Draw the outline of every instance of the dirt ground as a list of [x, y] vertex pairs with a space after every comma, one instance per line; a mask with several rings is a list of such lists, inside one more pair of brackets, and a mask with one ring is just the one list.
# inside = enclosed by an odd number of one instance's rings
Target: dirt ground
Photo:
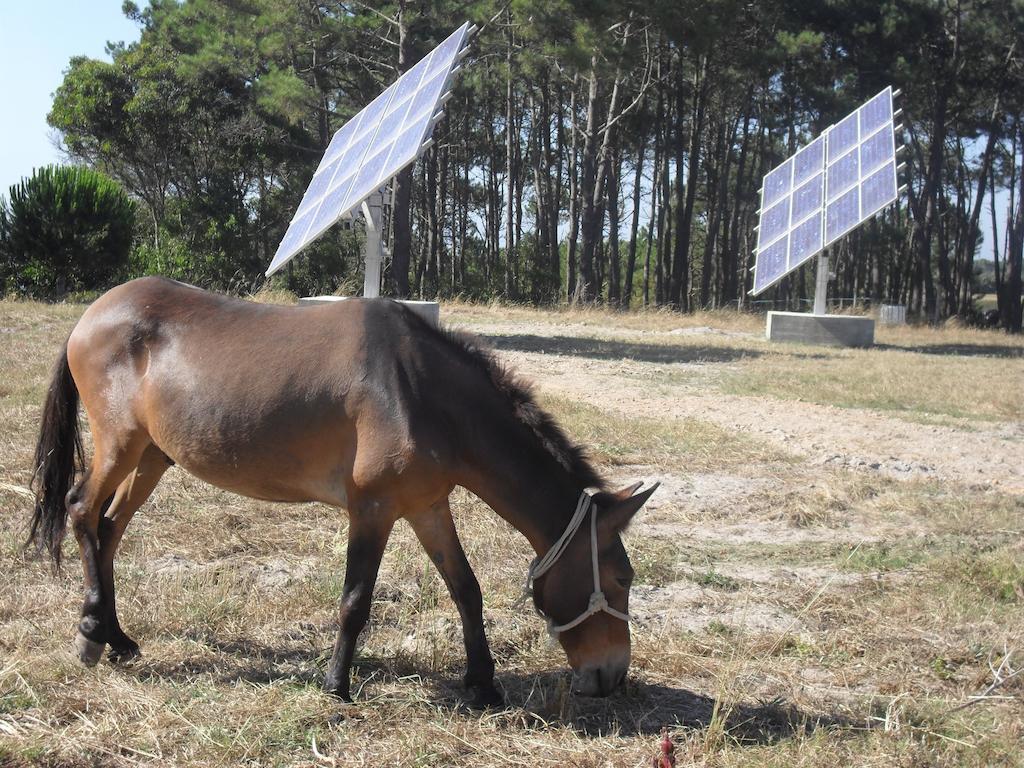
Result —
[[[499, 324], [459, 323], [456, 316], [455, 324], [489, 339], [503, 354], [503, 358], [544, 390], [565, 397], [577, 398], [628, 417], [699, 419], [775, 444], [813, 466], [847, 467], [899, 477], [926, 477], [974, 485], [980, 488], [997, 487], [1013, 493], [1024, 493], [1024, 421], [949, 426], [912, 423], [874, 410], [841, 408], [802, 400], [796, 386], [791, 399], [731, 395], [707, 390], [706, 380], [720, 372], [721, 364], [713, 360], [672, 361], [671, 347], [655, 361], [635, 354], [635, 342], [671, 344], [674, 339], [725, 338], [760, 342], [759, 334], [701, 326], [645, 332], [594, 323], [574, 330], [607, 341], [596, 357], [587, 353], [587, 344], [573, 344], [571, 326], [542, 323], [512, 322]], [[646, 386], [645, 380], [657, 383], [656, 387]]]

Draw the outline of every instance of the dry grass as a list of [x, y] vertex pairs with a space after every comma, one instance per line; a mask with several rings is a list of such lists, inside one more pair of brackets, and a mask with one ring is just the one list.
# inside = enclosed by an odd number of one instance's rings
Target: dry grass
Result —
[[545, 313], [519, 306], [456, 303], [445, 307], [445, 315], [455, 323], [494, 337], [499, 347], [578, 354], [582, 351], [606, 359], [620, 358], [659, 363], [721, 364], [709, 370], [655, 370], [648, 374], [653, 380], [715, 388], [724, 393], [800, 400], [843, 407], [883, 410], [910, 421], [967, 426], [968, 422], [1024, 419], [1024, 402], [1019, 395], [1020, 381], [1024, 380], [1024, 340], [998, 331], [958, 327], [938, 328], [924, 325], [876, 326], [876, 347], [866, 350], [770, 343], [764, 339], [764, 316], [726, 311], [701, 312], [686, 316], [666, 309], [621, 313], [602, 308], [563, 308]]
[[[950, 421], [942, 418], [993, 421], [1021, 419], [1024, 413], [1019, 384], [1024, 378], [1024, 347], [995, 344], [990, 345], [951, 343], [863, 350], [820, 350], [816, 365], [801, 364], [793, 352], [781, 350], [745, 365], [724, 380], [723, 390], [730, 393], [748, 395], [768, 395], [782, 399], [802, 398], [807, 401], [844, 407], [884, 410], [911, 420]], [[1000, 334], [993, 341], [1002, 342], [1007, 338]]]
[[[780, 450], [697, 419], [675, 422], [609, 416], [596, 404], [550, 395], [544, 399], [607, 471], [666, 480], [665, 502], [635, 525], [626, 542], [638, 571], [634, 664], [625, 690], [604, 701], [570, 696], [562, 651], [549, 646], [537, 617], [514, 604], [530, 554], [524, 540], [467, 492], [454, 497], [458, 525], [483, 587], [488, 630], [509, 708], [480, 714], [463, 709], [460, 686], [463, 658], [457, 614], [407, 526], [399, 526], [389, 547], [354, 680], [358, 703], [346, 706], [318, 692], [335, 629], [334, 604], [341, 591], [346, 535], [345, 515], [320, 505], [270, 505], [217, 491], [174, 467], [132, 524], [117, 563], [121, 620], [143, 646], [144, 657], [130, 666], [81, 668], [70, 652], [82, 591], [71, 545], [63, 574], [20, 551], [30, 504], [24, 493], [41, 400], [52, 360], [82, 307], [0, 302], [0, 559], [0, 765], [358, 765], [649, 766], [661, 728], [669, 728], [682, 766], [1024, 765], [1024, 674], [973, 701], [999, 671], [1024, 667], [1024, 587], [1021, 497], [944, 483], [887, 479], [877, 474], [809, 468]], [[998, 390], [1020, 368], [1017, 358], [928, 354], [883, 348], [879, 367], [913, 367], [913, 375], [950, 385], [915, 408], [999, 421], [1015, 416]], [[522, 325], [574, 325], [573, 334], [599, 336], [607, 323], [655, 334], [689, 323], [756, 334], [761, 324], [744, 317], [540, 313], [527, 309], [461, 306], [458, 311], [508, 333]], [[876, 378], [855, 370], [872, 364], [870, 352], [829, 357], [847, 373], [842, 387], [821, 385], [816, 396], [850, 406], [915, 396], [909, 388], [875, 392]], [[768, 467], [774, 482], [719, 502], [669, 494], [704, 472], [744, 479], [763, 476]], [[761, 353], [739, 364], [769, 389], [783, 362], [801, 363], [797, 353], [770, 349], [754, 336], [722, 336], [703, 344], [738, 345]], [[1003, 347], [1000, 340], [916, 329], [889, 343], [904, 346], [956, 344]], [[956, 383], [988, 381], [968, 397]]]

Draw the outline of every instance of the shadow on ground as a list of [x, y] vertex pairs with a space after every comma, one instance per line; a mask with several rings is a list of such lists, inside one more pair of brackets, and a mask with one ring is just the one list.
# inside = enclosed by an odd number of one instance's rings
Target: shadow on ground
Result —
[[605, 340], [583, 337], [522, 335], [483, 335], [484, 339], [495, 349], [533, 353], [544, 353], [604, 360], [617, 360], [628, 359], [650, 363], [685, 363], [690, 362], [725, 363], [762, 356], [764, 352], [753, 348], [737, 347], [719, 347], [703, 345], [685, 346], [647, 344]]
[[[656, 736], [665, 728], [705, 729], [718, 719], [733, 740], [742, 744], [770, 744], [823, 728], [863, 726], [863, 722], [832, 713], [807, 710], [781, 699], [757, 702], [724, 702], [689, 689], [642, 681], [633, 674], [622, 689], [607, 698], [578, 697], [569, 693], [569, 671], [556, 670], [537, 674], [511, 671], [497, 674], [496, 681], [506, 700], [506, 709], [489, 713], [488, 717], [510, 730], [529, 730], [561, 723], [583, 735], [596, 737], [616, 733], [626, 736]], [[125, 667], [123, 672], [143, 680], [168, 680], [187, 685], [208, 677], [225, 686], [244, 682], [260, 686], [283, 681], [303, 686], [320, 687], [330, 651], [297, 645], [281, 649], [250, 642], [222, 641], [205, 637], [201, 641], [212, 653], [197, 659], [180, 661], [140, 661]], [[408, 706], [409, 698], [400, 690], [407, 686], [411, 695], [418, 684], [426, 687], [429, 705], [471, 717], [478, 716], [466, 707], [467, 695], [461, 684], [462, 669], [430, 670], [405, 654], [390, 658], [361, 655], [354, 664], [353, 686], [354, 706], [388, 707], [391, 699], [399, 709]]]
[[930, 355], [1003, 358], [1007, 359], [1024, 358], [1024, 345], [1018, 347], [963, 344], [918, 345], [912, 346], [881, 344], [876, 344], [875, 348], [881, 350], [910, 352]]

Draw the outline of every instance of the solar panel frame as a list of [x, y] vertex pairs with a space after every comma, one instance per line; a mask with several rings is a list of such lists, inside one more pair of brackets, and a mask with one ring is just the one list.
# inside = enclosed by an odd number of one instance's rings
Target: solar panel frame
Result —
[[338, 130], [333, 137], [319, 164], [266, 273], [270, 276], [329, 228], [333, 223], [351, 212], [420, 154], [436, 122], [434, 118], [443, 105], [443, 101], [459, 62], [466, 51], [470, 26], [468, 22], [449, 36]]

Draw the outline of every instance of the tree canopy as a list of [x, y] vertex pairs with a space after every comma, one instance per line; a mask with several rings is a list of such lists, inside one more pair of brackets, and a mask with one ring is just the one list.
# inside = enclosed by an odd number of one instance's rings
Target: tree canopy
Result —
[[132, 248], [135, 223], [135, 204], [118, 183], [101, 173], [84, 167], [49, 166], [36, 170], [32, 176], [11, 188], [9, 198], [0, 197], [0, 292], [12, 291], [36, 297], [49, 297], [106, 284], [122, 275]]
[[[306, 0], [154, 0], [143, 8], [127, 2], [124, 11], [142, 26], [139, 42], [111, 48], [111, 60], [72, 59], [49, 116], [71, 155], [111, 175], [139, 199], [146, 213], [139, 268], [164, 271], [214, 287], [253, 286], [258, 283], [332, 133], [465, 19], [482, 27], [432, 147], [396, 184], [388, 285], [395, 294], [493, 296], [538, 302], [572, 300], [671, 305], [679, 309], [748, 305], [760, 177], [818, 132], [888, 84], [900, 89], [907, 142], [904, 202], [833, 247], [834, 295], [870, 302], [900, 302], [927, 320], [974, 314], [977, 258], [993, 259], [1003, 324], [1021, 328], [1021, 257], [1024, 246], [1024, 80], [1019, 33], [1024, 27], [1024, 0], [846, 0], [746, 3], [727, 0], [491, 1], [310, 2]], [[291, 266], [283, 279], [297, 290], [327, 290], [360, 280], [359, 236], [336, 227]], [[804, 268], [762, 297], [782, 308], [808, 299], [813, 273]], [[991, 253], [978, 254], [983, 215], [993, 233]]]

